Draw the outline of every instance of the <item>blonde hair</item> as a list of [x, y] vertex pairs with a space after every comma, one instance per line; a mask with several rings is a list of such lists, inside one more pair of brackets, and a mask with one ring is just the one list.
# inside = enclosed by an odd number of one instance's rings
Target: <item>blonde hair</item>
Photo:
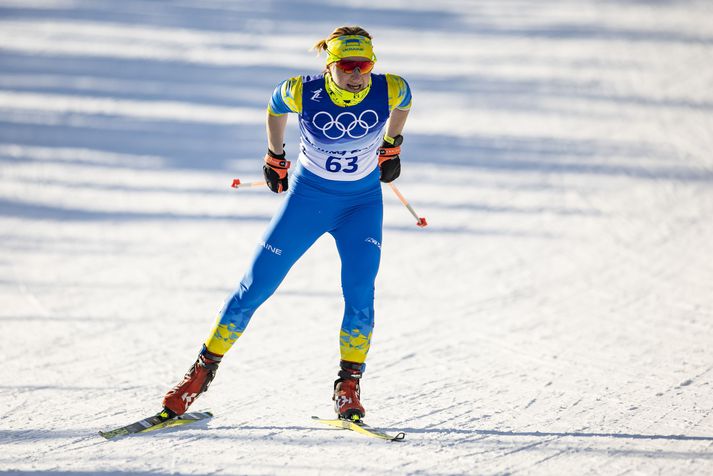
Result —
[[319, 54], [324, 51], [327, 51], [327, 42], [333, 39], [337, 38], [341, 36], [352, 35], [356, 35], [363, 36], [372, 40], [372, 36], [365, 30], [359, 26], [342, 26], [335, 29], [327, 38], [320, 40], [313, 45], [312, 50], [314, 50]]

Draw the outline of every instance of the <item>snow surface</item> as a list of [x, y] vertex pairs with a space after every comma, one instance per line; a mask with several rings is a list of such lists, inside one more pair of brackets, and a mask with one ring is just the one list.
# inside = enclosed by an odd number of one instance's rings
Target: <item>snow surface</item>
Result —
[[[712, 474], [713, 468], [713, 13], [710, 1], [623, 1], [505, 0], [295, 1], [1, 0], [0, 19], [0, 471], [18, 474]], [[322, 63], [307, 48], [338, 24], [363, 24], [375, 37], [380, 72], [400, 73], [410, 81], [415, 97], [403, 148], [404, 171], [397, 185], [431, 225], [422, 231], [386, 186], [384, 254], [377, 286], [377, 325], [362, 391], [371, 424], [408, 433], [405, 443], [388, 443], [313, 424], [310, 415], [332, 415], [330, 396], [338, 359], [337, 336], [342, 313], [337, 252], [330, 237], [322, 238], [294, 268], [276, 295], [258, 311], [244, 336], [226, 358], [210, 391], [192, 407], [216, 412], [212, 420], [189, 427], [107, 443], [96, 432], [131, 422], [159, 410], [161, 398], [190, 365], [224, 301], [241, 277], [255, 245], [281, 198], [264, 190], [230, 190], [231, 179], [258, 180], [264, 147], [264, 106], [275, 84], [288, 76], [319, 71]], [[295, 158], [297, 130], [291, 118], [287, 150]]]

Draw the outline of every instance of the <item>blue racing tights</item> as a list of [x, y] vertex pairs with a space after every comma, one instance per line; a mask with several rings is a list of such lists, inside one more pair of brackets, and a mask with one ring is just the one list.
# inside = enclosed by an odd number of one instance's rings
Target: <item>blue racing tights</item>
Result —
[[259, 246], [250, 266], [237, 289], [224, 305], [213, 331], [206, 342], [207, 351], [221, 355], [228, 351], [244, 331], [257, 308], [274, 293], [292, 266], [320, 236], [328, 232], [334, 237], [341, 261], [341, 281], [345, 305], [339, 341], [342, 360], [363, 364], [368, 353], [374, 321], [374, 284], [380, 262], [383, 210], [378, 168], [368, 176], [356, 181], [332, 181], [321, 178], [299, 166], [291, 178], [290, 188], [282, 206], [273, 218]]

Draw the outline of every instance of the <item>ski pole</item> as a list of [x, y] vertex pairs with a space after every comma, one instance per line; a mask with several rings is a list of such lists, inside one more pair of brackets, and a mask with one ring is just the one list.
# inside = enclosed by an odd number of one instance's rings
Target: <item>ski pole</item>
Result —
[[428, 224], [425, 217], [419, 217], [413, 208], [405, 198], [394, 184], [390, 182], [389, 185], [401, 202], [417, 220], [417, 226], [422, 227], [426, 227]]
[[[401, 202], [416, 219], [417, 221], [417, 226], [422, 227], [426, 227], [428, 224], [425, 217], [419, 217], [413, 208], [393, 183], [389, 183], [389, 185]], [[243, 183], [237, 178], [233, 180], [231, 187], [234, 188], [242, 188], [263, 186], [267, 185], [265, 181], [259, 181]]]
[[240, 179], [236, 178], [235, 180], [234, 178], [231, 187], [234, 188], [244, 188], [248, 187], [265, 186], [267, 182], [263, 181], [258, 181], [245, 183], [241, 183]]

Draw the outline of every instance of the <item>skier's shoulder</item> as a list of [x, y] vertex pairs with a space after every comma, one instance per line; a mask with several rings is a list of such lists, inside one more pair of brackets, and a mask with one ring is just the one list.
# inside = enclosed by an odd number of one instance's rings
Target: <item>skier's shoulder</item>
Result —
[[405, 110], [410, 108], [412, 99], [410, 87], [407, 81], [401, 76], [389, 73], [384, 74], [387, 85], [390, 109], [396, 108]]
[[279, 115], [283, 115], [290, 112], [300, 113], [302, 109], [302, 101], [303, 79], [303, 75], [297, 75], [282, 81], [275, 88], [273, 94], [268, 105], [268, 110], [270, 114], [275, 116]]

